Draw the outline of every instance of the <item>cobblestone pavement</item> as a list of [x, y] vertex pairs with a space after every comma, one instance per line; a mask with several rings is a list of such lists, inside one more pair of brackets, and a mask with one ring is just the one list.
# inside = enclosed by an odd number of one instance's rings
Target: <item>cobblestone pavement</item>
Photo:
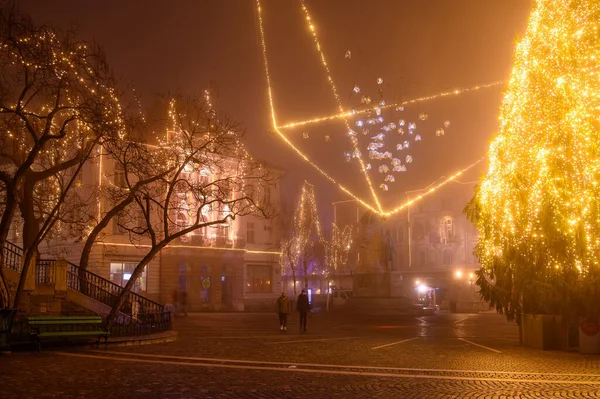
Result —
[[179, 340], [171, 343], [124, 347], [111, 347], [107, 350], [46, 348], [42, 353], [18, 352], [0, 357], [0, 398], [297, 398], [591, 398], [600, 398], [600, 357], [571, 352], [541, 351], [521, 347], [518, 343], [518, 329], [500, 316], [488, 313], [468, 315], [447, 314], [419, 317], [403, 315], [361, 315], [316, 313], [309, 316], [308, 333], [298, 333], [296, 317], [291, 317], [288, 332], [280, 333], [275, 314], [194, 314], [176, 319]]

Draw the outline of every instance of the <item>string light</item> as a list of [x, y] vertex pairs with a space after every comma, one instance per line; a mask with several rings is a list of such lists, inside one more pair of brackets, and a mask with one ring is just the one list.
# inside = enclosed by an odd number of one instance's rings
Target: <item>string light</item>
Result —
[[346, 225], [344, 228], [340, 230], [337, 225], [333, 222], [331, 236], [329, 241], [325, 243], [325, 263], [327, 276], [330, 277], [336, 270], [339, 266], [343, 266], [347, 263], [349, 251], [352, 243], [352, 226]]
[[275, 112], [273, 104], [273, 97], [270, 77], [268, 65], [267, 52], [263, 23], [262, 13], [262, 9], [260, 4], [260, 0], [256, 0], [256, 4], [259, 23], [259, 28], [261, 39], [264, 66], [267, 83], [267, 89], [273, 125], [273, 130], [290, 148], [328, 180], [337, 186], [342, 191], [356, 200], [368, 209], [376, 213], [381, 212], [353, 193], [344, 186], [340, 184], [332, 177], [315, 163], [299, 149], [277, 128], [276, 121]]
[[416, 103], [452, 96], [457, 96], [466, 93], [477, 91], [482, 89], [494, 87], [502, 85], [506, 83], [506, 81], [496, 81], [490, 83], [473, 86], [468, 88], [456, 89], [439, 93], [433, 95], [425, 96], [397, 103], [380, 106], [378, 105], [370, 108], [347, 112], [295, 122], [293, 122], [278, 126], [279, 129], [292, 129], [297, 127], [350, 117], [375, 111], [378, 109], [384, 109], [395, 108]]
[[[435, 186], [431, 189], [408, 202], [402, 204], [390, 211], [383, 211], [378, 198], [368, 176], [368, 170], [360, 157], [361, 171], [365, 176], [376, 203], [376, 207], [370, 204], [340, 183], [308, 157], [304, 152], [294, 145], [280, 129], [296, 127], [302, 124], [316, 123], [322, 120], [343, 119], [350, 131], [346, 118], [355, 114], [344, 111], [320, 44], [316, 35], [316, 29], [305, 5], [301, 0], [301, 4], [323, 66], [326, 72], [328, 81], [338, 102], [339, 114], [309, 121], [298, 122], [279, 126], [277, 124], [267, 52], [267, 48], [262, 11], [261, 0], [255, 0], [263, 59], [263, 63], [267, 84], [267, 92], [269, 101], [273, 132], [279, 136], [291, 149], [329, 181], [338, 187], [338, 189], [351, 197], [367, 209], [379, 215], [389, 216], [394, 214], [430, 194], [442, 186], [448, 183], [481, 161], [480, 160], [455, 173], [450, 178]], [[465, 89], [457, 89], [450, 91], [406, 101], [404, 103], [409, 104], [463, 93], [500, 85], [504, 81], [498, 81]], [[403, 104], [401, 103], [386, 105], [385, 109]], [[357, 144], [353, 143], [356, 149]], [[362, 110], [366, 112], [371, 110]]]
[[481, 162], [486, 158], [484, 156], [478, 160], [465, 168], [457, 172], [449, 177], [438, 184], [433, 186], [421, 194], [406, 202], [392, 210], [388, 212], [381, 213], [382, 216], [390, 216], [417, 202], [421, 200], [425, 197], [435, 192], [442, 187], [449, 183], [453, 181], [467, 171]]
[[[221, 251], [235, 251], [254, 254], [262, 254], [281, 255], [282, 253], [278, 251], [272, 251], [250, 250], [242, 249], [238, 248], [218, 247], [214, 247], [190, 245], [168, 245], [164, 248], [167, 249], [181, 248], [190, 249], [212, 250]], [[102, 242], [103, 245], [111, 246], [134, 247], [140, 247], [149, 248], [152, 246], [149, 244], [133, 244], [129, 243], [107, 242]]]
[[[338, 106], [340, 113], [344, 114], [345, 112], [336, 86], [332, 76], [319, 40], [316, 31], [312, 18], [305, 4], [304, 0], [300, 0], [300, 3], [305, 15], [309, 29], [313, 37], [314, 42], [329, 83]], [[379, 212], [383, 212], [383, 210], [367, 170], [358, 146], [358, 141], [350, 139], [351, 142], [354, 148], [354, 152], [359, 163], [360, 169], [366, 179], [369, 188], [374, 199]], [[343, 118], [347, 133], [351, 131], [347, 118]]]

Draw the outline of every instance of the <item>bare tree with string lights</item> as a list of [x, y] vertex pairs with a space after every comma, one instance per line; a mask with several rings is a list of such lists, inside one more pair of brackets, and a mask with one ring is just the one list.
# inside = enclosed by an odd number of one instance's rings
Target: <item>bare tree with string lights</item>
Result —
[[[0, 223], [0, 245], [5, 245], [11, 225], [18, 210], [23, 221], [22, 241], [24, 249], [22, 274], [12, 306], [18, 306], [30, 262], [37, 250], [38, 245], [52, 229], [60, 214], [83, 164], [95, 154], [100, 143], [107, 137], [117, 136], [122, 133], [122, 114], [120, 104], [115, 92], [113, 79], [101, 48], [78, 40], [71, 32], [60, 35], [50, 28], [36, 26], [27, 18], [19, 14], [13, 4], [5, 4], [0, 10], [0, 176], [2, 182], [4, 199]], [[5, 266], [2, 257], [0, 271]]]
[[296, 296], [296, 276], [299, 271], [302, 271], [304, 278], [304, 288], [308, 288], [308, 278], [311, 264], [317, 261], [320, 257], [323, 247], [323, 243], [322, 232], [318, 217], [314, 191], [314, 186], [307, 182], [303, 185], [300, 198], [294, 211], [293, 218], [289, 224], [284, 230], [285, 237], [282, 242], [281, 251], [282, 270], [289, 270], [292, 274], [293, 281], [294, 297]]
[[336, 271], [341, 267], [345, 266], [348, 260], [348, 256], [352, 242], [352, 235], [353, 231], [352, 226], [348, 225], [341, 229], [333, 222], [330, 237], [325, 243], [325, 274], [327, 278], [327, 310], [329, 310], [330, 302], [330, 282], [335, 276]]
[[[242, 145], [243, 134], [238, 125], [223, 117], [218, 117], [212, 108], [205, 101], [178, 96], [172, 100], [169, 109], [170, 124], [166, 136], [152, 151], [155, 174], [151, 177], [144, 173], [146, 182], [134, 190], [133, 201], [118, 213], [118, 227], [129, 236], [132, 243], [136, 244], [143, 241], [145, 254], [138, 263], [107, 317], [109, 323], [114, 322], [114, 317], [130, 299], [129, 294], [150, 261], [167, 245], [177, 239], [187, 237], [196, 230], [204, 228], [224, 229], [239, 216], [252, 215], [269, 219], [276, 215], [272, 204], [265, 202], [260, 189], [276, 184], [279, 178], [279, 174], [260, 162], [252, 158]], [[122, 180], [126, 192], [139, 181], [139, 172], [127, 169]]]

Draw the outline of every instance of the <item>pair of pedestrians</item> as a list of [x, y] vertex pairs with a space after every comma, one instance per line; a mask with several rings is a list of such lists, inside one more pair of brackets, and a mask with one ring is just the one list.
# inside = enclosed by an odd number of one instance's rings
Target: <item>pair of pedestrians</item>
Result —
[[[297, 300], [297, 310], [299, 313], [299, 328], [301, 332], [306, 332], [307, 315], [310, 309], [310, 306], [306, 289], [303, 289]], [[277, 307], [279, 318], [280, 326], [280, 330], [287, 331], [287, 318], [289, 311], [289, 301], [287, 296], [285, 292], [282, 292], [282, 294], [277, 300]]]

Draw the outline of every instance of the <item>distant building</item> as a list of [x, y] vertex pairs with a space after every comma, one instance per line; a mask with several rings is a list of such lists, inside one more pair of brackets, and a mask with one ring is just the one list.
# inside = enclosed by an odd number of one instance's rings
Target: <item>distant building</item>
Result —
[[[346, 268], [346, 273], [361, 274], [390, 271], [393, 276], [391, 284], [396, 286], [386, 294], [405, 296], [414, 302], [422, 301], [424, 292], [432, 297], [435, 290], [435, 304], [448, 307], [461, 306], [466, 307], [471, 306], [480, 307], [480, 301], [475, 284], [475, 271], [481, 267], [473, 252], [478, 240], [478, 231], [466, 217], [463, 210], [474, 194], [475, 183], [466, 183], [451, 182], [387, 219], [383, 219], [378, 215], [357, 207], [356, 201], [335, 203], [336, 223], [341, 226], [349, 224], [357, 227], [352, 257]], [[406, 201], [419, 195], [421, 191], [407, 192]], [[338, 277], [347, 287], [349, 279], [343, 279], [343, 273]], [[353, 286], [353, 290], [360, 295], [361, 287]], [[380, 292], [384, 297], [387, 292]], [[353, 279], [355, 286], [357, 280]]]

